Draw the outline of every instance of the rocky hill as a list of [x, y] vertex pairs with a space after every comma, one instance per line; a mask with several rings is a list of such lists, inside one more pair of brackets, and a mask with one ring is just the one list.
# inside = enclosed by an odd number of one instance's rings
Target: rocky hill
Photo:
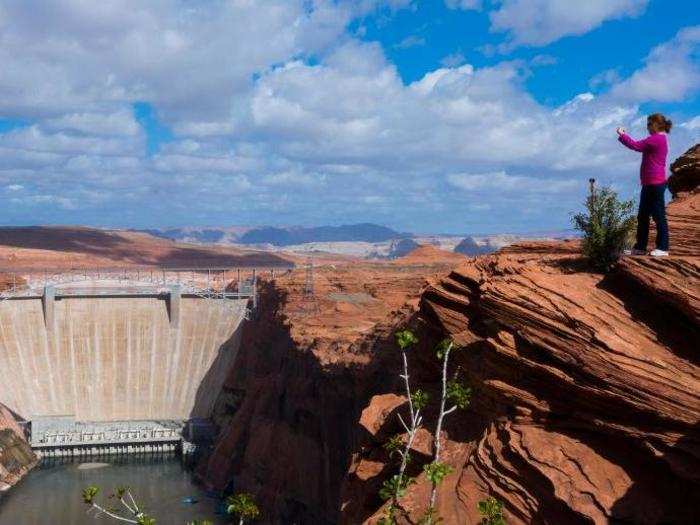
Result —
[[[683, 188], [668, 207], [673, 255], [667, 259], [627, 258], [608, 276], [589, 272], [575, 242], [540, 242], [514, 246], [497, 254], [446, 263], [457, 268], [438, 274], [419, 257], [410, 268], [392, 263], [394, 273], [363, 265], [329, 268], [315, 275], [315, 301], [303, 295], [303, 273], [294, 271], [289, 281], [266, 284], [259, 318], [246, 326], [241, 351], [219, 400], [217, 420], [223, 430], [211, 457], [200, 465], [199, 474], [211, 488], [246, 490], [258, 495], [267, 523], [376, 523], [383, 511], [378, 488], [397, 468], [382, 445], [401, 429], [396, 416], [406, 409], [392, 333], [403, 326], [413, 327], [421, 341], [409, 358], [414, 383], [436, 396], [440, 385], [433, 345], [447, 335], [462, 347], [453, 361], [475, 390], [471, 407], [447, 420], [444, 458], [453, 469], [441, 487], [437, 509], [445, 524], [479, 523], [478, 502], [490, 495], [503, 502], [507, 523], [700, 523], [700, 370], [697, 352], [700, 330], [698, 294], [700, 287], [700, 192], [692, 181], [697, 148], [676, 163], [671, 188]], [[425, 428], [419, 435], [409, 472], [417, 481], [401, 500], [399, 523], [418, 523], [426, 507], [430, 487], [420, 467], [429, 461], [433, 437]], [[426, 413], [426, 428], [434, 428], [436, 406], [432, 402]]]
[[230, 247], [197, 245], [170, 241], [147, 234], [120, 230], [106, 230], [84, 227], [62, 226], [35, 226], [31, 227], [0, 227], [0, 270], [19, 268], [36, 268], [47, 269], [140, 266], [178, 267], [261, 266], [290, 266], [290, 260], [280, 255], [264, 252]]

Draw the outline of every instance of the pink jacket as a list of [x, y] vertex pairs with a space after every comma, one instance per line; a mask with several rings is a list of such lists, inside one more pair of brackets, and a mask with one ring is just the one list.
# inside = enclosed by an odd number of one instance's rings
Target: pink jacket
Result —
[[668, 142], [666, 133], [654, 133], [643, 140], [636, 141], [626, 134], [621, 135], [618, 140], [624, 145], [630, 149], [637, 151], [642, 152], [642, 160], [640, 170], [641, 185], [652, 185], [661, 184], [666, 182], [666, 162], [668, 151]]

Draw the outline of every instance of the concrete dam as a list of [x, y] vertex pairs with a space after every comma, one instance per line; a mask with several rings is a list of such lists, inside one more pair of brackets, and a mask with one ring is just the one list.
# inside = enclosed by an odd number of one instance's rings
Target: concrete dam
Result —
[[134, 280], [94, 279], [87, 283], [60, 283], [25, 289], [24, 293], [6, 294], [0, 300], [0, 401], [22, 418], [29, 421], [45, 418], [71, 417], [77, 421], [186, 420], [210, 415], [217, 395], [238, 350], [241, 324], [251, 301], [250, 293], [226, 293], [225, 285], [215, 294], [210, 283], [199, 283], [197, 288], [167, 281], [164, 274], [163, 281], [157, 283]]

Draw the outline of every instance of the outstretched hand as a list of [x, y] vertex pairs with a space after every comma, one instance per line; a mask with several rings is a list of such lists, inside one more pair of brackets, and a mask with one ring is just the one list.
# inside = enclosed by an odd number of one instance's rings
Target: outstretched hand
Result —
[[618, 127], [616, 131], [619, 136], [625, 135], [626, 131], [624, 127]]

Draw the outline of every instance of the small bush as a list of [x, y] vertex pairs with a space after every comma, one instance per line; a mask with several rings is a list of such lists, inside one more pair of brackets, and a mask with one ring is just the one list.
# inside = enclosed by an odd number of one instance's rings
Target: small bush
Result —
[[482, 517], [481, 525], [506, 525], [506, 521], [503, 515], [503, 506], [501, 502], [492, 497], [486, 499], [478, 502], [478, 510]]
[[634, 206], [633, 201], [620, 201], [616, 192], [607, 187], [593, 189], [586, 201], [586, 212], [574, 215], [573, 220], [574, 227], [583, 233], [582, 248], [583, 254], [587, 257], [594, 268], [601, 271], [608, 271], [619, 258], [623, 250], [629, 245], [636, 226], [636, 219], [633, 214]]

